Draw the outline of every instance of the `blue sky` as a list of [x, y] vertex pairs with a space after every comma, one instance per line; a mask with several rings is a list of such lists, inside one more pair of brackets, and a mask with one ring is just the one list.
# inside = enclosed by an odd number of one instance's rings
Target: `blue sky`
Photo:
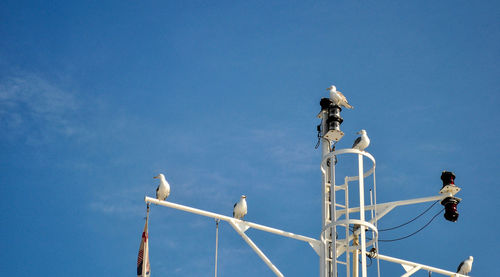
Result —
[[[359, 129], [366, 129], [373, 142], [368, 149], [377, 160], [378, 203], [435, 195], [441, 186], [441, 170], [455, 171], [457, 184], [462, 187], [459, 220], [454, 224], [439, 216], [423, 232], [402, 241], [380, 244], [380, 253], [453, 271], [469, 254], [474, 256], [473, 276], [491, 276], [498, 246], [498, 157], [500, 153], [499, 68], [500, 31], [498, 2], [488, 1], [203, 1], [7, 1], [0, 2], [0, 209], [2, 248], [0, 255], [2, 275], [33, 276], [134, 276], [145, 212], [144, 195], [153, 196], [158, 182], [151, 177], [164, 172], [172, 187], [170, 201], [228, 215], [241, 193], [248, 196], [250, 221], [317, 238], [321, 229], [321, 196], [320, 151], [315, 149], [320, 98], [328, 96], [325, 88], [334, 83], [356, 109], [342, 112], [344, 137], [337, 147], [350, 147]], [[153, 276], [213, 276], [215, 229], [214, 220], [154, 205], [150, 214], [150, 257]], [[318, 276], [318, 258], [312, 249], [304, 243], [253, 230], [247, 232], [286, 276]], [[224, 223], [220, 227], [219, 276], [275, 276], [229, 225]], [[394, 210], [379, 222], [381, 228], [401, 224], [423, 210], [431, 203]], [[440, 208], [436, 205], [427, 215], [404, 228], [380, 234], [381, 239], [399, 238], [422, 227]], [[397, 265], [381, 262], [382, 276], [400, 276], [404, 271]]]

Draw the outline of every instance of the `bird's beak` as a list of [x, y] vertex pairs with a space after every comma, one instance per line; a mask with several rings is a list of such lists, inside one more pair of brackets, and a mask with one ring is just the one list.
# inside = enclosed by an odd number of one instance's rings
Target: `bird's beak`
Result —
[[326, 90], [330, 90], [331, 88], [332, 87], [328, 87], [327, 89], [326, 87]]
[[154, 179], [158, 179], [159, 178], [159, 174], [158, 176], [153, 177]]
[[355, 134], [361, 134], [361, 131], [359, 131]]

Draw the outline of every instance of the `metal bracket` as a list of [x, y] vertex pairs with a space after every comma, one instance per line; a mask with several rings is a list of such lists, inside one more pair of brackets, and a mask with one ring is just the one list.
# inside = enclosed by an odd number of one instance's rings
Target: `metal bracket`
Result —
[[321, 246], [319, 242], [320, 241], [316, 241], [314, 242], [309, 242], [309, 244], [318, 255], [320, 255], [321, 251]]
[[447, 193], [451, 193], [453, 195], [457, 194], [457, 193], [462, 189], [457, 186], [453, 185], [445, 185], [439, 192], [440, 194]]
[[240, 231], [244, 233], [245, 232], [251, 227], [243, 221], [231, 221], [235, 224], [235, 228], [236, 228]]
[[405, 270], [407, 272], [400, 277], [408, 277], [412, 275], [422, 268], [422, 266], [413, 266], [403, 265], [402, 266]]

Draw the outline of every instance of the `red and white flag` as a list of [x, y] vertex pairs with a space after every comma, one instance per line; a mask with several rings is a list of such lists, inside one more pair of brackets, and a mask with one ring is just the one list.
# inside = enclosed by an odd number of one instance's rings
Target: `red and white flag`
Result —
[[[139, 251], [138, 255], [137, 266], [137, 276], [140, 277], [150, 277], [150, 266], [149, 257], [148, 236], [148, 217], [146, 217], [146, 221], [143, 233], [142, 232], [142, 237]], [[149, 212], [149, 208], [148, 206], [148, 210]]]

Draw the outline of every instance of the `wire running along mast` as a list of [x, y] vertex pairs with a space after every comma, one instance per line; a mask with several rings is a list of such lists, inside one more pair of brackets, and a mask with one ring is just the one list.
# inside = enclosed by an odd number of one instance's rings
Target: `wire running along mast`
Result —
[[[340, 129], [340, 124], [344, 121], [340, 116], [341, 107], [333, 104], [328, 98], [323, 98], [320, 103], [322, 110], [318, 116], [321, 120], [321, 124], [318, 129], [322, 152], [321, 171], [323, 175], [322, 190], [322, 231], [318, 239], [300, 235], [278, 229], [191, 207], [145, 196], [145, 202], [176, 209], [216, 219], [216, 238], [215, 277], [217, 275], [218, 228], [220, 220], [228, 222], [235, 230], [277, 276], [284, 276], [279, 270], [249, 237], [244, 233], [251, 228], [306, 242], [312, 247], [319, 257], [319, 269], [320, 277], [334, 277], [339, 276], [339, 265], [344, 267], [345, 276], [359, 277], [360, 272], [362, 277], [367, 277], [367, 257], [376, 258], [378, 263], [382, 260], [400, 264], [406, 272], [401, 277], [407, 277], [420, 270], [425, 270], [449, 276], [460, 277], [465, 276], [453, 272], [383, 255], [374, 251], [366, 251], [368, 246], [378, 249], [378, 234], [377, 221], [396, 207], [401, 206], [433, 201], [442, 201], [443, 206], [456, 204], [461, 200], [453, 196], [461, 189], [453, 184], [454, 174], [451, 182], [452, 186], [444, 186], [439, 194], [435, 196], [376, 204], [375, 158], [367, 152], [354, 149], [343, 149], [335, 150], [336, 143], [341, 139], [344, 134]], [[335, 168], [339, 155], [358, 155], [358, 176], [345, 176], [343, 183], [337, 184]], [[359, 200], [359, 206], [351, 208], [349, 204], [349, 187], [358, 184]], [[366, 178], [373, 178], [373, 191], [370, 190], [370, 205], [365, 205], [364, 184]], [[368, 170], [364, 170], [364, 158], [372, 162]], [[344, 203], [337, 202], [342, 190]], [[366, 231], [371, 231], [371, 239], [366, 236]], [[366, 212], [370, 213], [370, 218], [366, 219]], [[338, 259], [344, 256], [344, 260]]]

